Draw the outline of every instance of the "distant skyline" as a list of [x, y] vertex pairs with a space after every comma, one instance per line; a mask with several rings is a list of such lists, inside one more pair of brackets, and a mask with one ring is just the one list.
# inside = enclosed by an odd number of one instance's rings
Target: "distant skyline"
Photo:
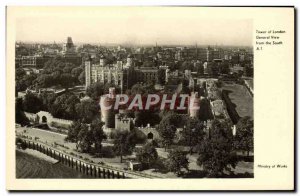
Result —
[[58, 43], [65, 42], [68, 36], [72, 37], [74, 43], [96, 43], [103, 44], [138, 45], [153, 45], [157, 42], [160, 45], [196, 45], [223, 45], [252, 46], [252, 21], [246, 19], [242, 20], [217, 18], [201, 14], [198, 10], [193, 8], [180, 10], [169, 8], [147, 8], [143, 7], [127, 8], [99, 7], [87, 10], [67, 9], [53, 9], [47, 10], [38, 16], [22, 17], [17, 20], [16, 37], [16, 41], [31, 42], [56, 42]]

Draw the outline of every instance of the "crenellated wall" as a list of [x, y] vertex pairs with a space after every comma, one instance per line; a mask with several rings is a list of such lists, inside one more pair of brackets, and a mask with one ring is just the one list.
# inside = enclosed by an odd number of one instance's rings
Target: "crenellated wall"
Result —
[[138, 127], [138, 130], [142, 131], [146, 136], [147, 139], [159, 139], [160, 137], [158, 132], [156, 128], [152, 127], [148, 127], [150, 126], [146, 127]]

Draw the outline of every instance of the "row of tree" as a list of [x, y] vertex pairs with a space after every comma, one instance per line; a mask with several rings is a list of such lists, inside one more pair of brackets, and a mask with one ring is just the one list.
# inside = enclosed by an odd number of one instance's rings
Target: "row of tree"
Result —
[[36, 80], [36, 87], [41, 88], [46, 88], [56, 86], [60, 86], [64, 88], [68, 88], [73, 86], [75, 85], [84, 84], [85, 82], [85, 76], [84, 67], [82, 66], [79, 67], [71, 63], [65, 62], [62, 59], [58, 58], [53, 58], [46, 62], [43, 69], [42, 73], [38, 75], [37, 79]]
[[38, 74], [32, 73], [26, 74], [25, 70], [21, 68], [16, 68], [16, 92], [24, 91], [28, 88], [33, 88], [31, 89], [40, 88], [58, 87], [57, 86], [64, 88], [69, 88], [75, 85], [80, 85], [85, 84], [85, 70], [83, 66], [77, 66], [71, 63], [65, 62], [59, 58], [51, 59], [45, 63], [42, 73]]
[[[102, 145], [102, 141], [108, 137], [104, 134], [102, 127], [103, 127], [103, 122], [100, 121], [100, 119], [96, 119], [91, 122], [91, 124], [87, 124], [80, 121], [74, 121], [70, 127], [68, 132], [68, 136], [66, 137], [66, 141], [68, 141], [76, 143], [76, 149], [81, 152], [90, 153], [93, 149], [93, 153], [101, 153]], [[94, 148], [91, 147], [93, 146]]]
[[123, 162], [123, 156], [132, 154], [135, 148], [136, 144], [143, 143], [145, 142], [145, 138], [141, 137], [136, 129], [129, 131], [116, 130], [113, 134], [109, 135], [109, 136], [104, 133], [103, 128], [104, 123], [99, 119], [94, 119], [90, 124], [84, 123], [81, 121], [74, 121], [68, 130], [68, 134], [65, 140], [69, 142], [76, 143], [76, 149], [81, 152], [94, 154], [99, 157], [105, 157], [104, 153], [102, 150], [102, 142], [109, 137], [113, 140], [113, 154], [120, 156], [120, 162]]
[[177, 134], [176, 127], [180, 127], [177, 122], [185, 122], [186, 126], [182, 130], [179, 135], [181, 144], [190, 148], [189, 153], [192, 154], [195, 150], [199, 155], [197, 162], [199, 166], [202, 166], [209, 176], [220, 176], [226, 171], [230, 172], [231, 168], [235, 168], [237, 161], [237, 156], [236, 152], [241, 151], [246, 152], [249, 157], [249, 152], [253, 151], [253, 120], [248, 117], [241, 118], [236, 126], [236, 135], [234, 136], [232, 132], [232, 124], [227, 121], [213, 120], [212, 124], [210, 129], [207, 129], [202, 122], [194, 118], [188, 118], [184, 120], [183, 119], [179, 120], [180, 115], [173, 113], [169, 113], [163, 118], [158, 127], [162, 145], [164, 146], [165, 150], [171, 146], [176, 138]]
[[182, 169], [184, 169], [189, 170], [189, 166], [188, 168], [189, 163], [186, 152], [181, 151], [177, 149], [173, 150], [168, 154], [168, 158], [162, 162], [153, 143], [149, 142], [150, 143], [147, 143], [138, 151], [136, 156], [138, 161], [142, 164], [142, 169], [154, 168], [157, 170], [161, 170], [164, 168], [168, 171], [176, 173], [178, 175], [182, 173]]
[[24, 111], [32, 113], [36, 113], [42, 110], [50, 112], [54, 117], [59, 118], [71, 120], [80, 120], [85, 123], [91, 123], [95, 118], [99, 117], [99, 106], [97, 102], [91, 99], [88, 99], [80, 101], [80, 100], [75, 94], [68, 92], [59, 96], [58, 96], [53, 93], [41, 93], [39, 96], [29, 92], [25, 95], [23, 99], [18, 97], [17, 102], [21, 107], [16, 107], [16, 111], [21, 110], [18, 108], [22, 108], [22, 111]]
[[[196, 151], [198, 155], [197, 163], [206, 171], [209, 177], [216, 177], [221, 176], [226, 172], [231, 172], [236, 165], [238, 161], [236, 154], [237, 151], [242, 151], [249, 152], [253, 150], [253, 121], [248, 117], [242, 118], [237, 125], [237, 131], [235, 137], [232, 133], [231, 123], [224, 121], [214, 120], [210, 130], [206, 130], [202, 122], [193, 118], [189, 118], [183, 120], [185, 117], [175, 113], [168, 113], [163, 119], [158, 130], [165, 148], [169, 148], [173, 144], [176, 133], [176, 128], [186, 124], [180, 135], [184, 146], [189, 146], [189, 153], [191, 154]], [[102, 129], [103, 123], [99, 120], [94, 120], [90, 125], [79, 121], [75, 121], [70, 128], [68, 135], [67, 140], [77, 144], [77, 148], [83, 152], [91, 152], [101, 154], [102, 142], [106, 137]], [[113, 150], [116, 155], [120, 156], [120, 161], [123, 162], [123, 156], [132, 154], [137, 143], [141, 143], [138, 138], [136, 130], [130, 131], [117, 131], [112, 138], [114, 142]], [[187, 156], [188, 151], [182, 151], [172, 147], [167, 159], [163, 164], [167, 169], [179, 175], [183, 169], [189, 170], [188, 166], [189, 162]], [[153, 143], [146, 143], [137, 153], [137, 160], [141, 162], [144, 168], [157, 167], [161, 160], [158, 156], [156, 149], [156, 145]]]

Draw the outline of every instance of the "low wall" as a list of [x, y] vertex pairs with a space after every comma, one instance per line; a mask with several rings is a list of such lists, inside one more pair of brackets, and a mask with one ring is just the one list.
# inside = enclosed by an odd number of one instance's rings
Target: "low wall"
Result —
[[96, 178], [110, 178], [114, 179], [135, 178], [133, 179], [142, 178], [161, 178], [157, 176], [154, 176], [156, 177], [146, 174], [144, 174], [131, 171], [127, 171], [116, 168], [112, 168], [108, 166], [102, 166], [98, 164], [93, 163], [89, 163], [71, 155], [69, 155], [59, 150], [54, 149], [50, 146], [33, 141], [24, 138], [20, 138], [25, 144], [27, 148], [31, 149], [36, 150], [47, 155], [76, 170]]
[[36, 114], [32, 113], [25, 112], [25, 116], [32, 122], [36, 122], [41, 124], [43, 123], [47, 123], [49, 127], [62, 128], [66, 129], [69, 128], [72, 123], [72, 121], [70, 120], [61, 119], [53, 117], [51, 113], [45, 111], [41, 111], [37, 113]]
[[76, 170], [92, 177], [99, 178], [106, 178], [117, 179], [126, 178], [124, 173], [101, 167], [94, 164], [90, 164], [60, 152], [38, 143], [32, 142], [34, 141], [23, 140], [23, 141], [26, 145], [26, 147], [31, 149], [36, 150], [49, 156], [72, 168]]
[[225, 102], [227, 109], [229, 115], [233, 123], [234, 124], [235, 124], [239, 121], [240, 117], [235, 108], [234, 104], [232, 103], [230, 97], [229, 99], [228, 92], [226, 90], [222, 90], [222, 97]]
[[24, 112], [25, 116], [32, 122], [36, 122], [37, 120], [37, 114], [32, 113]]
[[52, 121], [50, 125], [55, 127], [58, 128], [64, 128], [66, 129], [70, 127], [72, 123], [72, 121], [63, 119], [53, 118], [52, 117]]
[[252, 88], [247, 80], [244, 80], [245, 86], [247, 89], [250, 95], [253, 97], [254, 93], [253, 88]]
[[159, 139], [160, 137], [158, 131], [157, 132], [156, 128], [150, 127], [138, 127], [137, 129], [143, 133], [144, 135], [145, 133], [146, 138], [149, 139], [148, 136], [150, 134], [152, 134], [152, 139]]

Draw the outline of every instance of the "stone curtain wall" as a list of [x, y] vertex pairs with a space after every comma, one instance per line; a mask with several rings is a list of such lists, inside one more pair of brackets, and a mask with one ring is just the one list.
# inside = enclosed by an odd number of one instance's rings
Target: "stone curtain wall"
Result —
[[26, 117], [32, 122], [36, 122], [37, 120], [37, 114], [32, 113], [24, 112]]
[[138, 131], [139, 130], [145, 134], [147, 138], [148, 136], [148, 134], [151, 133], [153, 134], [153, 139], [160, 139], [160, 137], [158, 131], [157, 132], [156, 128], [152, 127], [138, 127]]
[[[55, 118], [49, 112], [41, 111], [35, 114], [26, 112], [25, 113], [26, 117], [32, 122], [37, 122], [41, 124], [42, 123], [47, 123], [50, 127], [63, 128], [67, 129], [72, 123], [72, 121], [63, 119]], [[46, 122], [42, 121], [46, 119]]]

